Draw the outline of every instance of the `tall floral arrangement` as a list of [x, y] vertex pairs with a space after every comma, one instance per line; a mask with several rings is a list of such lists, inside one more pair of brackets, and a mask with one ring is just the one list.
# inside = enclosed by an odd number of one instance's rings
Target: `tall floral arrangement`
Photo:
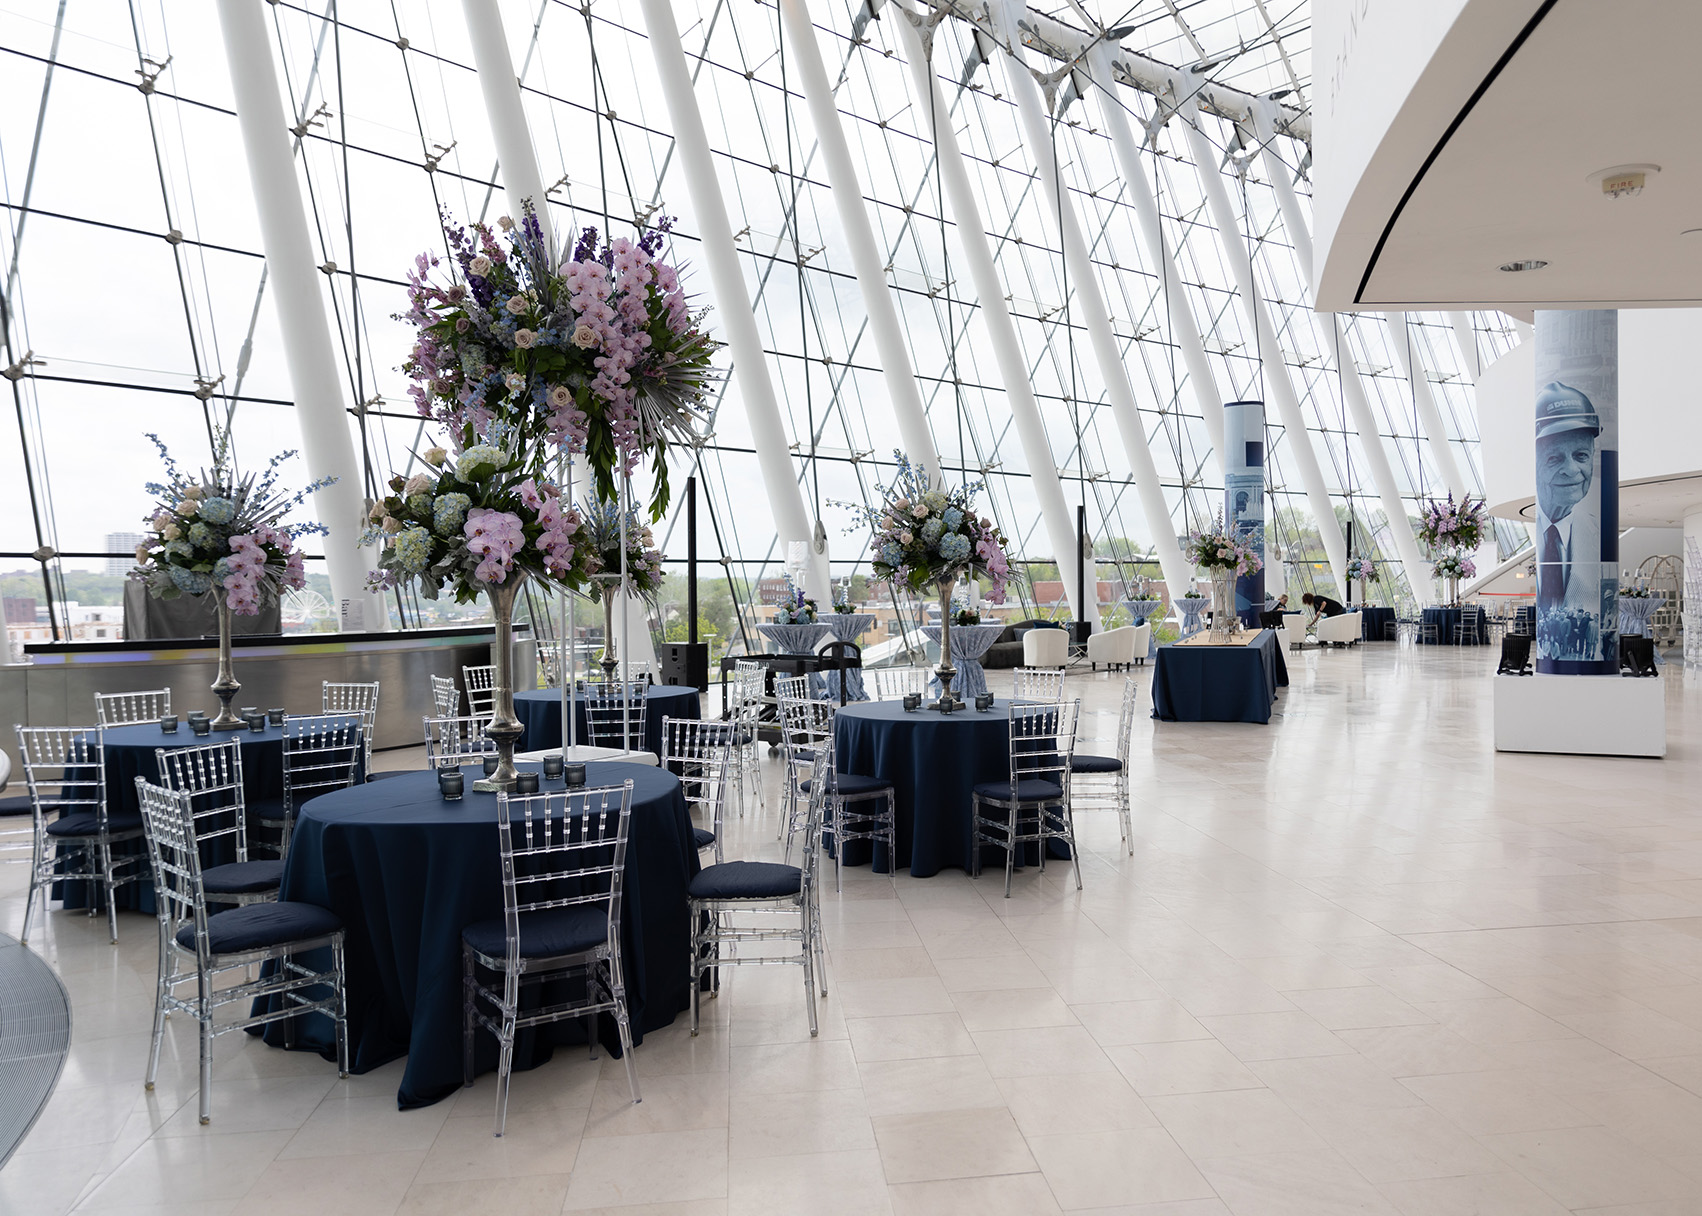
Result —
[[333, 482], [330, 478], [317, 479], [292, 495], [277, 487], [278, 467], [297, 453], [292, 449], [271, 457], [262, 473], [241, 474], [234, 464], [228, 431], [214, 431], [214, 465], [191, 474], [180, 468], [159, 436], [149, 433], [165, 467], [167, 480], [144, 487], [158, 501], [147, 522], [151, 534], [138, 547], [132, 577], [144, 583], [153, 597], [165, 599], [222, 592], [232, 612], [252, 616], [283, 590], [305, 587], [303, 559], [294, 542], [303, 535], [326, 533], [320, 523], [283, 523], [284, 517], [312, 493]]
[[990, 601], [1002, 604], [1012, 574], [1006, 553], [1007, 540], [989, 517], [976, 515], [974, 501], [984, 484], [976, 481], [948, 490], [931, 488], [926, 469], [913, 464], [902, 452], [895, 452], [898, 468], [891, 486], [877, 486], [884, 500], [879, 508], [841, 502], [858, 513], [873, 533], [874, 573], [880, 578], [900, 582], [917, 591], [956, 577], [983, 576], [991, 581]]
[[422, 470], [409, 477], [392, 476], [389, 494], [373, 508], [362, 543], [380, 545], [379, 570], [369, 577], [374, 591], [411, 583], [432, 600], [446, 587], [459, 603], [472, 602], [486, 586], [506, 584], [518, 571], [562, 588], [582, 588], [593, 569], [594, 556], [581, 541], [583, 523], [578, 513], [563, 504], [559, 488], [541, 474], [535, 454], [524, 451], [511, 431], [507, 444], [474, 443], [453, 459], [439, 446], [421, 454]]
[[796, 624], [816, 624], [818, 619], [816, 602], [812, 599], [807, 598], [803, 589], [795, 586], [788, 576], [785, 598], [776, 607], [774, 623], [783, 625]]
[[1263, 566], [1263, 561], [1256, 548], [1257, 535], [1251, 534], [1241, 535], [1225, 527], [1220, 515], [1210, 527], [1190, 534], [1184, 553], [1194, 565], [1209, 570], [1228, 570], [1238, 577], [1258, 572]]
[[1446, 501], [1427, 500], [1422, 511], [1418, 533], [1419, 539], [1433, 550], [1451, 548], [1474, 552], [1482, 543], [1487, 523], [1484, 499], [1473, 500], [1469, 495], [1457, 504], [1450, 493]]
[[422, 252], [409, 275], [409, 312], [398, 317], [418, 330], [404, 370], [413, 381], [409, 391], [421, 415], [444, 425], [456, 453], [518, 434], [522, 447], [586, 454], [599, 499], [617, 499], [618, 479], [650, 461], [654, 479], [650, 518], [661, 519], [670, 496], [666, 458], [668, 445], [688, 438], [706, 415], [715, 343], [690, 309], [677, 269], [658, 258], [671, 221], [641, 231], [637, 240], [604, 238], [588, 227], [559, 264], [529, 206], [518, 225], [505, 216], [492, 228], [478, 222], [464, 227], [443, 215], [450, 275], [437, 274], [442, 258]]
[[1345, 573], [1348, 578], [1368, 581], [1375, 580], [1378, 574], [1373, 560], [1365, 557], [1355, 557], [1348, 561]]
[[[622, 514], [617, 504], [607, 500], [586, 504], [583, 510], [587, 570], [592, 575], [617, 576], [622, 568]], [[628, 590], [648, 601], [654, 601], [662, 589], [664, 578], [662, 552], [658, 549], [651, 529], [641, 521], [636, 511], [628, 510], [625, 516], [625, 560]], [[590, 584], [591, 598], [601, 601], [604, 585], [593, 578]]]

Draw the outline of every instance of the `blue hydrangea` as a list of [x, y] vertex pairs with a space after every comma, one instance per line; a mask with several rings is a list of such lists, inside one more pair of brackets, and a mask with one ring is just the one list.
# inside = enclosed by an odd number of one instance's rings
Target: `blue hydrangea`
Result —
[[182, 567], [174, 566], [169, 568], [170, 578], [179, 591], [192, 595], [206, 594], [211, 588], [211, 580], [207, 574]]
[[921, 526], [921, 534], [924, 540], [931, 544], [939, 540], [944, 529], [943, 521], [938, 517], [929, 519]]
[[470, 498], [464, 494], [451, 492], [437, 497], [433, 510], [433, 528], [439, 536], [450, 537], [460, 533], [470, 504]]
[[212, 578], [221, 583], [230, 576], [230, 564], [228, 558], [221, 558], [215, 563]]
[[215, 496], [204, 499], [201, 504], [199, 512], [200, 518], [213, 525], [222, 525], [228, 523], [236, 516], [236, 504], [229, 498]]
[[943, 514], [942, 518], [946, 528], [954, 531], [963, 523], [964, 517], [962, 511], [955, 507], [950, 507]]
[[164, 548], [164, 554], [169, 558], [179, 558], [186, 559], [192, 557], [193, 551], [189, 543], [181, 538], [168, 541]]
[[939, 551], [942, 558], [948, 561], [958, 561], [968, 557], [970, 550], [970, 544], [968, 538], [958, 533], [949, 533], [941, 537], [939, 544]]
[[880, 548], [880, 560], [885, 565], [895, 567], [901, 564], [903, 556], [901, 547], [895, 543], [889, 541]]
[[406, 505], [409, 511], [415, 515], [428, 514], [431, 510], [431, 499], [429, 495], [421, 493], [408, 496], [406, 500]]
[[198, 548], [203, 548], [209, 545], [213, 538], [213, 533], [207, 525], [201, 522], [196, 522], [189, 527], [187, 537], [190, 544]]
[[417, 575], [423, 572], [430, 563], [434, 542], [431, 534], [421, 527], [409, 525], [396, 535], [393, 542], [393, 552], [397, 567], [409, 575]]

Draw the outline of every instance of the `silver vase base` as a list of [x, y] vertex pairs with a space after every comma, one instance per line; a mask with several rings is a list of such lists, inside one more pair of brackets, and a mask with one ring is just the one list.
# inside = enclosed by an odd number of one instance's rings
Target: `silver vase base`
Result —
[[943, 711], [953, 711], [966, 708], [968, 704], [953, 693], [945, 693], [933, 704], [932, 708]]
[[494, 777], [477, 779], [473, 782], [471, 788], [474, 792], [485, 793], [513, 792], [518, 783], [513, 779], [502, 779]]

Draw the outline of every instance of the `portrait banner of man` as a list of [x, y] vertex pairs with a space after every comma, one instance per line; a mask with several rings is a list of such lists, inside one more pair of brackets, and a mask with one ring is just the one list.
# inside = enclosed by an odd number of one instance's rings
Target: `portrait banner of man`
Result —
[[1615, 675], [1618, 670], [1617, 606], [1618, 558], [1617, 312], [1611, 311], [1538, 311], [1535, 337], [1536, 391], [1534, 425], [1536, 489], [1537, 671], [1550, 674]]
[[[1264, 447], [1264, 404], [1259, 401], [1228, 402], [1224, 407], [1225, 425], [1225, 526], [1233, 533], [1253, 543], [1263, 563], [1265, 559], [1264, 525], [1265, 464]], [[1246, 626], [1258, 626], [1265, 607], [1265, 568], [1264, 563], [1258, 571], [1236, 578], [1235, 603], [1237, 614]]]

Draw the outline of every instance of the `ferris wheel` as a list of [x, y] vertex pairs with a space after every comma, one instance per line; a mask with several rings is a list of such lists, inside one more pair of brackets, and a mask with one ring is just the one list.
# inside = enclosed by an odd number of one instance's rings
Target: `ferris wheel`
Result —
[[308, 589], [287, 591], [280, 603], [281, 620], [284, 624], [298, 626], [317, 620], [330, 619], [333, 615], [331, 605], [321, 593]]

